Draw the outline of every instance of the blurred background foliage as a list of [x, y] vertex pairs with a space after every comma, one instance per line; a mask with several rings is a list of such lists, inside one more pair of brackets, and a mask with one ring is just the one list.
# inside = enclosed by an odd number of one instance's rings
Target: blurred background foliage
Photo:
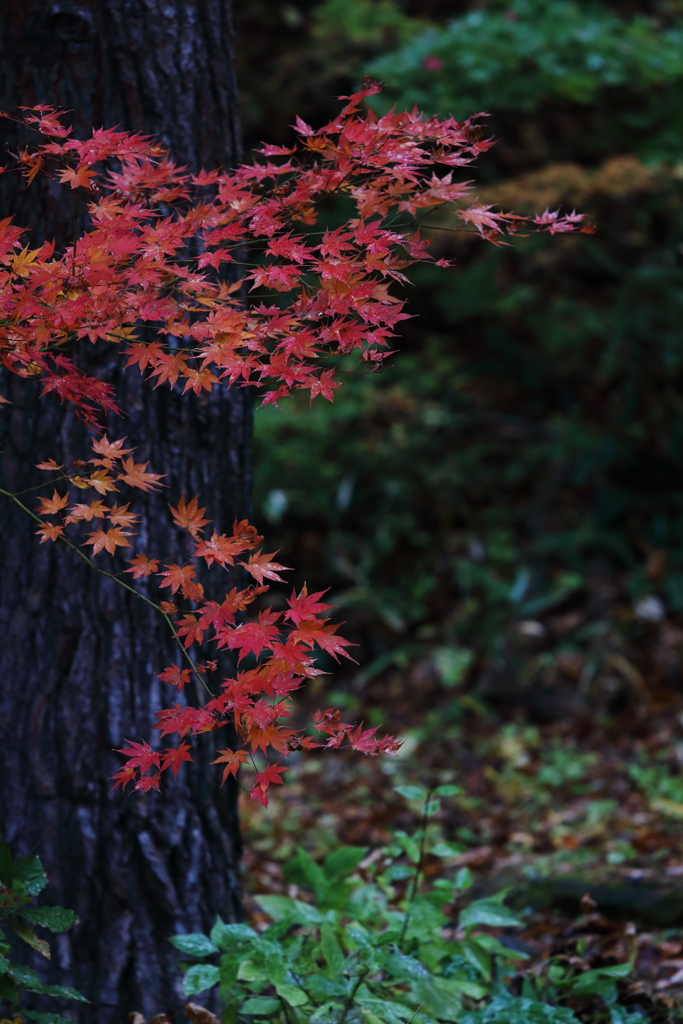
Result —
[[481, 110], [490, 113], [486, 128], [500, 141], [475, 170], [481, 200], [526, 213], [559, 206], [590, 213], [599, 230], [591, 236], [521, 238], [498, 249], [451, 230], [446, 218], [432, 215], [435, 254], [456, 259], [454, 269], [416, 269], [397, 354], [382, 374], [352, 373], [332, 404], [294, 399], [256, 413], [256, 517], [284, 563], [295, 566], [294, 585], [330, 589], [357, 647], [358, 668], [340, 677], [334, 699], [404, 730], [428, 707], [436, 730], [467, 715], [525, 713], [541, 723], [616, 713], [661, 686], [678, 691], [683, 599], [683, 208], [683, 4], [679, 0], [576, 3], [559, 0], [405, 0], [251, 0], [238, 11], [246, 146], [265, 138], [286, 143], [295, 113], [320, 125], [366, 72], [386, 82], [375, 109], [412, 108], [462, 118]]

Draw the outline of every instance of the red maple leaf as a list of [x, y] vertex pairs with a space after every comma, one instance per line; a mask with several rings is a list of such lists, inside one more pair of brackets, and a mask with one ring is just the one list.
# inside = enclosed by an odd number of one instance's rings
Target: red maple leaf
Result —
[[285, 613], [284, 618], [292, 621], [297, 627], [303, 619], [312, 619], [317, 615], [334, 607], [318, 601], [327, 591], [322, 591], [309, 595], [306, 584], [304, 584], [301, 591], [297, 597], [295, 589], [288, 600], [289, 610]]
[[153, 767], [158, 768], [160, 763], [160, 754], [152, 750], [147, 742], [139, 743], [127, 740], [130, 745], [117, 751], [130, 759], [124, 768], [128, 769], [138, 769], [143, 773]]
[[269, 560], [278, 552], [267, 554], [261, 554], [261, 551], [251, 555], [246, 563], [241, 563], [244, 569], [248, 572], [261, 584], [267, 578], [276, 581], [282, 581], [282, 579], [278, 574], [277, 570], [286, 570], [291, 568]]
[[176, 776], [183, 762], [193, 760], [189, 752], [191, 748], [189, 744], [184, 743], [180, 743], [177, 748], [165, 748], [165, 752], [162, 757], [162, 770], [171, 769]]
[[163, 681], [177, 688], [179, 692], [183, 690], [185, 686], [190, 681], [191, 673], [189, 669], [181, 669], [176, 665], [169, 666], [161, 673], [157, 677]]

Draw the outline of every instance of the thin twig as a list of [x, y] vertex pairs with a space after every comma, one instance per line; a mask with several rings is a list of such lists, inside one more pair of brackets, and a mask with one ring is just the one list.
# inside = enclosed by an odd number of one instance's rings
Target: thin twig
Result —
[[[92, 570], [113, 581], [127, 591], [143, 601], [163, 616], [182, 654], [189, 664], [192, 672], [196, 678], [204, 687], [212, 699], [214, 695], [196, 668], [188, 652], [177, 634], [169, 617], [158, 605], [115, 575], [108, 572], [97, 566], [84, 552], [61, 534], [57, 538], [78, 555]], [[49, 525], [41, 520], [35, 513], [20, 502], [15, 494], [0, 488], [0, 494], [8, 497], [24, 512], [41, 526]]]

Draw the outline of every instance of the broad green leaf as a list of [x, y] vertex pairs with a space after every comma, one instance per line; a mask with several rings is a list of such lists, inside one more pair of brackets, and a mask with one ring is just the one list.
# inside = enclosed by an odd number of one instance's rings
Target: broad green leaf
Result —
[[405, 798], [405, 799], [414, 800], [424, 799], [425, 795], [425, 791], [419, 787], [408, 785], [406, 786], [400, 786], [394, 787], [396, 792]]
[[459, 795], [463, 793], [464, 789], [459, 786], [451, 784], [445, 784], [435, 788], [432, 793], [436, 796], [451, 797]]
[[0, 955], [0, 974], [3, 974], [7, 972], [10, 966], [10, 961], [4, 956]]
[[369, 994], [364, 993], [356, 998], [355, 1003], [360, 1007], [368, 1010], [379, 1017], [379, 1019], [387, 1024], [402, 1024], [402, 1022], [410, 1020], [414, 1013], [411, 1008], [390, 1000], [377, 998]]
[[343, 969], [345, 960], [344, 955], [337, 939], [334, 926], [326, 920], [321, 927], [321, 945], [322, 951], [330, 972], [333, 977], [341, 976]]
[[460, 945], [464, 957], [477, 971], [486, 981], [491, 981], [491, 957], [482, 946], [478, 943], [476, 939], [464, 939]]
[[471, 872], [468, 867], [463, 867], [456, 874], [454, 882], [455, 888], [462, 891], [472, 886], [474, 880]]
[[264, 979], [265, 976], [263, 972], [254, 960], [247, 959], [241, 961], [238, 968], [237, 977], [239, 981], [255, 982]]
[[270, 1016], [281, 1010], [281, 1004], [278, 999], [266, 997], [256, 996], [248, 999], [241, 1005], [240, 1009], [242, 1013], [257, 1016]]
[[317, 1008], [309, 1019], [309, 1024], [332, 1024], [339, 1019], [341, 1011], [342, 1004], [338, 1002], [328, 1001]]
[[255, 896], [255, 901], [263, 911], [276, 921], [289, 919], [294, 923], [305, 924], [320, 924], [324, 918], [322, 913], [315, 907], [289, 897], [275, 895]]
[[219, 968], [213, 965], [207, 964], [198, 964], [191, 967], [186, 973], [183, 979], [182, 988], [185, 995], [192, 995], [200, 993], [212, 987], [219, 982]]
[[72, 1020], [56, 1013], [48, 1012], [40, 1012], [31, 1010], [27, 1010], [22, 1008], [21, 1013], [23, 1016], [38, 1022], [38, 1024], [73, 1024]]
[[288, 881], [310, 888], [315, 894], [318, 901], [323, 899], [328, 884], [324, 870], [304, 849], [299, 847], [296, 856], [285, 863], [283, 870], [285, 876]]
[[194, 957], [204, 957], [218, 952], [218, 948], [208, 937], [201, 933], [191, 933], [173, 936], [169, 940], [175, 947], [185, 954]]
[[[414, 990], [416, 999], [423, 1004], [424, 1011], [440, 1020], [451, 1022], [459, 1021], [462, 1008], [462, 987], [453, 979], [429, 978], [416, 981]], [[481, 991], [485, 994], [485, 990]]]
[[55, 933], [67, 930], [78, 922], [78, 916], [71, 910], [55, 906], [45, 907], [40, 906], [21, 909], [19, 913], [21, 917], [33, 924], [44, 926]]
[[460, 928], [471, 927], [478, 924], [499, 927], [520, 927], [524, 924], [514, 913], [502, 904], [492, 899], [482, 899], [472, 903], [461, 912], [458, 924]]
[[47, 941], [39, 938], [32, 929], [22, 922], [15, 920], [8, 922], [9, 926], [20, 938], [46, 958], [51, 960], [51, 952], [50, 947]]
[[343, 984], [331, 980], [317, 973], [307, 975], [306, 980], [306, 986], [307, 990], [317, 995], [345, 997], [347, 993], [345, 986]]
[[13, 864], [11, 854], [9, 847], [6, 843], [2, 842], [0, 845], [0, 882], [8, 889], [12, 888], [13, 878]]
[[402, 880], [412, 876], [415, 872], [415, 868], [404, 864], [392, 864], [383, 873], [381, 877], [387, 881], [390, 882]]
[[436, 799], [430, 799], [425, 806], [423, 810], [423, 814], [427, 817], [431, 817], [438, 813], [440, 809], [441, 805], [440, 800]]
[[349, 846], [342, 846], [328, 855], [323, 864], [323, 872], [328, 882], [335, 882], [352, 873], [367, 853], [367, 847]]
[[23, 858], [17, 858], [14, 862], [14, 875], [15, 879], [21, 882], [27, 892], [31, 895], [37, 895], [47, 884], [48, 880], [40, 860], [36, 855]]
[[309, 1002], [305, 992], [298, 986], [284, 982], [280, 982], [275, 985], [278, 995], [290, 1006], [294, 1007], [301, 1006]]
[[571, 1010], [546, 1003], [521, 997], [496, 996], [489, 1005], [472, 1013], [463, 1014], [460, 1024], [579, 1024], [578, 1019]]
[[406, 979], [427, 978], [431, 975], [427, 969], [420, 961], [413, 957], [402, 953], [397, 948], [390, 951], [386, 959], [385, 965], [388, 972], [394, 977], [398, 979]]
[[8, 974], [0, 975], [0, 999], [6, 1000], [11, 1003], [15, 1003], [18, 1000], [19, 990], [16, 984]]
[[221, 949], [225, 950], [229, 950], [238, 944], [252, 939], [257, 937], [257, 933], [250, 927], [244, 923], [228, 924], [224, 923], [219, 917], [216, 921], [210, 933], [210, 940]]
[[430, 848], [429, 852], [435, 856], [443, 858], [450, 857], [454, 857], [460, 855], [463, 851], [464, 847], [460, 844], [455, 844], [443, 841], [438, 841]]

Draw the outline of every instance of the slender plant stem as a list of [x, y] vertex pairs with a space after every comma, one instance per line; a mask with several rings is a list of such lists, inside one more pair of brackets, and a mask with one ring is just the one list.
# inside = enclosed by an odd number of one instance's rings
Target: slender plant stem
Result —
[[432, 793], [431, 787], [427, 792], [424, 802], [421, 823], [421, 836], [419, 850], [419, 857], [415, 872], [411, 883], [406, 911], [399, 942], [399, 944], [403, 944], [407, 931], [410, 915], [411, 907], [416, 895], [419, 881], [423, 868], [426, 843], [426, 835], [428, 814], [427, 814]]
[[[154, 602], [115, 575], [108, 572], [95, 565], [92, 559], [63, 535], [59, 535], [57, 539], [62, 542], [73, 551], [94, 571], [111, 580], [147, 604], [163, 616], [183, 656], [188, 663], [193, 674], [213, 699], [214, 695], [196, 668], [188, 652], [176, 632], [169, 616]], [[35, 513], [20, 502], [15, 494], [0, 488], [0, 494], [10, 498], [20, 509], [41, 526], [48, 525], [39, 518]]]
[[357, 992], [360, 986], [369, 972], [366, 970], [358, 976], [356, 983], [351, 992], [343, 1009], [342, 1014], [337, 1024], [344, 1024], [347, 1016], [353, 1004]]

